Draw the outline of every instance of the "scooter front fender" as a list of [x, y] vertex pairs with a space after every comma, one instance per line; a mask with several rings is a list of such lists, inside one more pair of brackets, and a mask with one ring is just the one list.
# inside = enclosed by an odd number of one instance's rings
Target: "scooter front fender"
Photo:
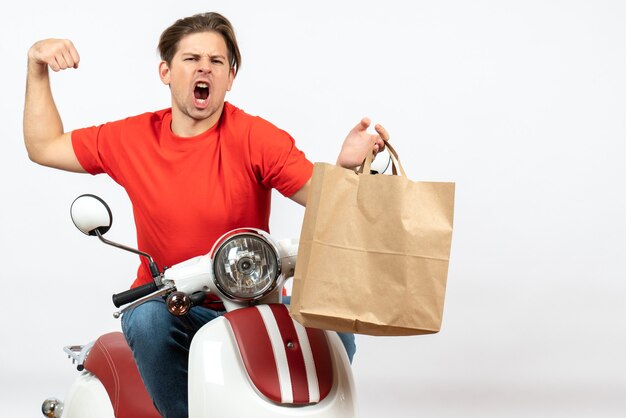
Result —
[[330, 393], [319, 403], [304, 405], [282, 405], [271, 401], [258, 392], [248, 376], [232, 329], [228, 320], [221, 317], [208, 323], [199, 330], [192, 341], [189, 359], [189, 418], [231, 417], [235, 418], [249, 416], [257, 418], [294, 417], [298, 416], [332, 418], [347, 418], [356, 416], [356, 400], [354, 394], [354, 384], [350, 366], [345, 350], [337, 334], [333, 332], [327, 332], [333, 366], [333, 384]]

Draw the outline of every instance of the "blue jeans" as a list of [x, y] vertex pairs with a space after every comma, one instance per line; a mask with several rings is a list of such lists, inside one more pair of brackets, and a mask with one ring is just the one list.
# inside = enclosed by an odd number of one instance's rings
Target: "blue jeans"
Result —
[[[225, 313], [224, 311], [216, 311], [202, 307], [193, 307], [187, 315], [180, 317], [173, 316], [168, 312], [163, 299], [154, 299], [127, 311], [122, 317], [122, 330], [131, 349], [143, 382], [157, 409], [164, 418], [188, 418], [188, 385], [187, 374], [189, 349], [192, 338], [203, 325]], [[356, 350], [354, 334], [339, 333], [351, 363]], [[288, 296], [283, 302], [289, 303]]]

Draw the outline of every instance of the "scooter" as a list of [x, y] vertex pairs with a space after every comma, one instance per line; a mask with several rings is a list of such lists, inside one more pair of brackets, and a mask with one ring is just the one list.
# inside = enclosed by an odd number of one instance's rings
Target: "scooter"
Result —
[[[228, 417], [356, 417], [357, 411], [353, 378], [348, 357], [336, 332], [305, 328], [290, 317], [287, 307], [281, 303], [285, 281], [294, 275], [298, 243], [293, 240], [277, 241], [266, 232], [252, 228], [240, 228], [227, 233], [217, 240], [208, 254], [192, 258], [161, 271], [150, 255], [104, 238], [112, 223], [111, 209], [97, 196], [87, 194], [78, 197], [71, 205], [71, 217], [77, 228], [86, 235], [97, 236], [102, 242], [147, 258], [154, 282], [113, 295], [114, 306], [121, 309], [113, 314], [117, 319], [125, 312], [153, 298], [164, 297], [169, 312], [174, 315], [185, 315], [194, 304], [200, 303], [208, 293], [216, 294], [223, 302], [227, 313], [203, 326], [195, 335], [190, 346], [188, 376], [189, 418]], [[66, 346], [64, 350], [80, 372], [63, 402], [53, 398], [45, 399], [41, 411], [47, 418], [155, 418], [160, 416], [143, 386], [129, 348], [121, 332], [113, 332], [101, 336], [95, 341], [82, 346]]]

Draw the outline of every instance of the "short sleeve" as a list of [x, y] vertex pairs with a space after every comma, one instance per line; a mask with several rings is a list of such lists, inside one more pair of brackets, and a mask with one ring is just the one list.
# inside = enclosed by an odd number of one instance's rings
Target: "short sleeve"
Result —
[[89, 173], [93, 175], [103, 173], [102, 162], [98, 152], [98, 133], [101, 127], [89, 127], [91, 128], [86, 128], [74, 130], [71, 135], [73, 148], [79, 162], [83, 168]]
[[270, 123], [257, 117], [250, 130], [250, 158], [255, 174], [262, 184], [269, 188], [274, 188], [288, 198], [305, 185], [312, 175], [313, 165], [306, 157], [304, 153], [296, 147], [294, 139], [286, 132], [276, 127]]
[[97, 126], [79, 129], [72, 131], [72, 146], [79, 162], [84, 169], [89, 173], [93, 175], [102, 173], [106, 173], [119, 183], [116, 173], [116, 169], [120, 152], [119, 146], [121, 139], [121, 126], [123, 121], [117, 122], [112, 122]]

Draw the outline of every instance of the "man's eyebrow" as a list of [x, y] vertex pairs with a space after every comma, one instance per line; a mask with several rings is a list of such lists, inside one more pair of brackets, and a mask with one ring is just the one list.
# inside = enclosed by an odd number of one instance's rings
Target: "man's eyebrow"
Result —
[[[182, 52], [181, 55], [184, 56], [188, 56], [196, 58], [198, 58], [206, 54], [201, 54], [193, 52]], [[217, 58], [226, 59], [226, 56], [219, 54], [208, 54], [209, 58]]]

